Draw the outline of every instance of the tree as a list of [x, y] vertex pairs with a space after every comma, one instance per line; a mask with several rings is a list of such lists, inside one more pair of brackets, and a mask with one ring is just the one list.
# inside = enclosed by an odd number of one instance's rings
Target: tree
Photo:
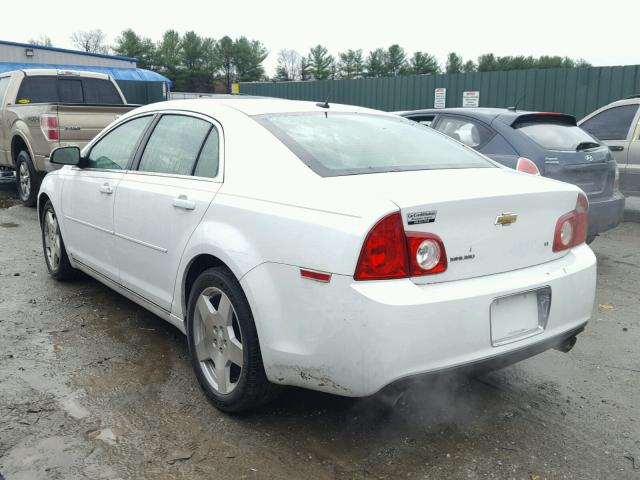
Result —
[[300, 80], [305, 81], [310, 80], [311, 78], [310, 66], [308, 60], [308, 59], [303, 57], [300, 61]]
[[427, 53], [418, 51], [414, 53], [409, 62], [409, 71], [414, 74], [434, 74], [439, 73], [440, 69], [437, 60], [434, 56]]
[[454, 52], [450, 52], [448, 55], [446, 64], [445, 69], [446, 73], [461, 73], [463, 70], [463, 60], [461, 56]]
[[494, 71], [497, 69], [497, 64], [496, 59], [494, 54], [490, 53], [488, 54], [484, 54], [478, 57], [477, 72]]
[[217, 42], [216, 50], [220, 61], [227, 93], [231, 93], [231, 85], [233, 81], [235, 72], [234, 57], [234, 42], [229, 36], [225, 36]]
[[463, 68], [463, 72], [466, 73], [471, 73], [476, 71], [477, 69], [477, 67], [473, 60], [469, 60], [464, 64]]
[[162, 39], [158, 44], [155, 50], [156, 52], [156, 57], [155, 62], [160, 70], [170, 76], [174, 75], [178, 68], [179, 68], [182, 54], [182, 47], [179, 33], [174, 30], [167, 30], [163, 35]]
[[74, 45], [79, 49], [86, 52], [99, 53], [105, 54], [109, 52], [109, 48], [106, 44], [106, 35], [99, 29], [95, 30], [74, 32], [70, 37]]
[[113, 48], [114, 53], [118, 55], [139, 58], [138, 66], [141, 68], [148, 68], [153, 67], [155, 58], [155, 46], [151, 40], [152, 39], [139, 37], [132, 29], [127, 29], [122, 32], [120, 36], [116, 40], [116, 44]]
[[358, 78], [362, 76], [364, 68], [364, 64], [362, 54], [362, 50], [353, 50], [349, 49], [348, 51], [339, 54], [338, 75], [340, 78], [349, 79]]
[[328, 53], [328, 50], [322, 45], [318, 44], [316, 47], [311, 48], [307, 58], [309, 66], [309, 71], [313, 78], [317, 80], [322, 80], [330, 78], [332, 71], [332, 67], [334, 63], [334, 57]]
[[386, 70], [388, 75], [396, 76], [405, 73], [407, 64], [406, 59], [406, 54], [404, 49], [397, 44], [389, 46], [387, 53], [387, 63]]
[[279, 51], [277, 61], [276, 78], [280, 81], [287, 81], [296, 80], [300, 77], [301, 61], [302, 60], [301, 56], [297, 51], [290, 49], [284, 49]]
[[384, 76], [388, 75], [388, 52], [381, 48], [377, 49], [369, 52], [365, 65], [366, 75], [370, 77], [377, 77]]
[[234, 62], [238, 81], [258, 81], [265, 79], [265, 72], [262, 63], [268, 55], [268, 51], [261, 42], [255, 40], [251, 41], [243, 36], [235, 41], [233, 47], [234, 52], [233, 61]]
[[39, 46], [52, 47], [53, 45], [51, 40], [50, 37], [45, 34], [43, 34], [34, 39], [29, 39], [28, 42], [30, 44]]

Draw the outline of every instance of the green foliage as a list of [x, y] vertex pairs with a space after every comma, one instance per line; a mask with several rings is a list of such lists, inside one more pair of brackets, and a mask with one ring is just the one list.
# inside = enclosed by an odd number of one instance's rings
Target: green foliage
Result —
[[438, 64], [437, 60], [433, 55], [423, 52], [417, 51], [419, 52], [415, 52], [409, 61], [409, 72], [413, 74], [436, 74], [440, 72], [440, 68]]
[[370, 52], [365, 63], [366, 76], [372, 77], [376, 77], [385, 76], [389, 74], [388, 69], [388, 52], [383, 49], [379, 48]]
[[338, 76], [343, 79], [348, 79], [359, 78], [363, 75], [364, 65], [362, 50], [352, 50], [350, 49], [339, 54], [338, 72]]
[[477, 71], [477, 65], [472, 61], [474, 60], [468, 60], [463, 66], [463, 72], [466, 73], [471, 73]]
[[454, 52], [450, 52], [447, 57], [445, 69], [446, 73], [461, 73], [463, 70], [463, 60], [461, 56]]
[[319, 44], [318, 45], [310, 49], [307, 59], [307, 62], [309, 66], [309, 72], [312, 77], [317, 80], [322, 80], [331, 78], [334, 71], [333, 68], [335, 61], [333, 56], [329, 54], [327, 48]]
[[139, 58], [138, 66], [141, 68], [153, 68], [155, 60], [155, 53], [156, 48], [151, 39], [139, 37], [132, 29], [127, 29], [122, 32], [120, 36], [116, 40], [116, 44], [113, 48], [113, 52], [117, 55]]
[[406, 73], [407, 69], [407, 63], [405, 50], [397, 44], [393, 44], [388, 48], [387, 53], [387, 63], [386, 70], [388, 75], [394, 76]]

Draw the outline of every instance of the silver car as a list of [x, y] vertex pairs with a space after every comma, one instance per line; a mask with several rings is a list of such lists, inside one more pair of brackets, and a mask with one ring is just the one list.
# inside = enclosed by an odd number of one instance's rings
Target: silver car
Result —
[[640, 94], [611, 103], [593, 112], [578, 122], [579, 126], [590, 133], [609, 146], [619, 167], [620, 175], [620, 189], [627, 194], [640, 195]]

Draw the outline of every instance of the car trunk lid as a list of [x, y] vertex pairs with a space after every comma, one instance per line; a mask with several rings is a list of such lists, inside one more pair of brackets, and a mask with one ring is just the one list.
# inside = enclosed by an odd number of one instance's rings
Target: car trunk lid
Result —
[[552, 249], [555, 226], [559, 217], [575, 208], [578, 192], [573, 186], [503, 168], [435, 170], [336, 177], [328, 180], [349, 189], [354, 194], [367, 193], [386, 197], [400, 208], [405, 230], [409, 232], [427, 232], [439, 236], [444, 244], [449, 265], [446, 272], [412, 278], [415, 283], [433, 283], [471, 278], [519, 269], [553, 260], [566, 253], [554, 253]]

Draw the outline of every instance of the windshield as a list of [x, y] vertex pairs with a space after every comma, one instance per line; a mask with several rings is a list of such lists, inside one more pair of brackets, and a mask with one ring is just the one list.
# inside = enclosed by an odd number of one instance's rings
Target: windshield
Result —
[[444, 169], [479, 168], [494, 167], [492, 163], [472, 150], [421, 124], [399, 117], [372, 114], [354, 113], [308, 112], [302, 113], [261, 115], [254, 117], [279, 139], [316, 173], [322, 176], [331, 176], [398, 171]]
[[593, 137], [579, 127], [565, 124], [545, 123], [525, 123], [516, 128], [544, 148], [552, 150], [564, 150], [573, 151], [599, 147], [600, 145]]

